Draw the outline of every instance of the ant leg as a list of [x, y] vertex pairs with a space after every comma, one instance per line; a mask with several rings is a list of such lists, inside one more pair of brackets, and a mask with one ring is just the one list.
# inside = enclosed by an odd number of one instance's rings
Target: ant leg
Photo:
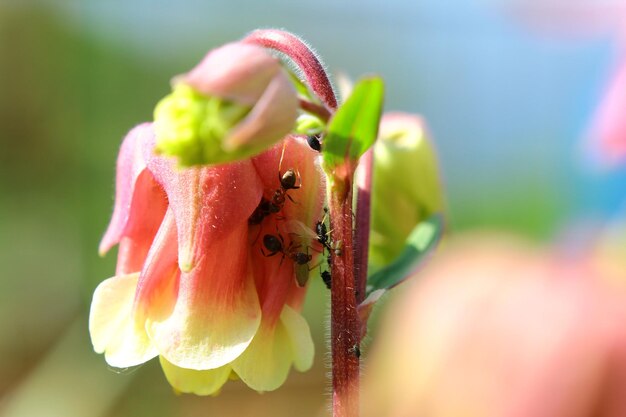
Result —
[[297, 205], [299, 205], [299, 203], [292, 198], [289, 194], [285, 193], [285, 194], [290, 201]]
[[280, 252], [271, 252], [268, 254], [266, 254], [264, 250], [262, 249], [264, 248], [260, 248], [261, 253], [266, 257], [270, 257], [274, 256]]
[[316, 249], [316, 248], [311, 246], [310, 248], [309, 246], [309, 248], [318, 253], [319, 253], [323, 254], [324, 252], [324, 246], [322, 246], [322, 250]]
[[308, 268], [309, 272], [310, 271], [318, 267], [320, 267], [320, 272], [321, 270], [321, 266], [323, 262], [323, 259], [320, 260], [314, 265]]

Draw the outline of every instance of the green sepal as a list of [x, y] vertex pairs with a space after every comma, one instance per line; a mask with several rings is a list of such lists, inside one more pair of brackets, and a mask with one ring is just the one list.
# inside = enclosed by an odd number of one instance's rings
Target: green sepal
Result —
[[324, 169], [328, 172], [332, 172], [336, 168], [348, 162], [355, 165], [358, 160], [373, 144], [376, 139], [383, 106], [384, 90], [384, 84], [381, 77], [369, 77], [361, 80], [356, 84], [351, 94], [344, 104], [340, 106], [329, 123], [322, 152]]
[[300, 79], [297, 74], [290, 70], [287, 71], [289, 78], [297, 92], [301, 96], [307, 99], [311, 99], [312, 95], [310, 91], [305, 82]]
[[429, 253], [435, 248], [443, 233], [444, 227], [443, 218], [441, 214], [435, 214], [417, 225], [410, 234], [406, 240], [404, 249], [398, 257], [390, 264], [376, 271], [368, 277], [366, 296], [377, 290], [386, 290], [391, 288], [398, 284], [410, 276], [424, 261]]

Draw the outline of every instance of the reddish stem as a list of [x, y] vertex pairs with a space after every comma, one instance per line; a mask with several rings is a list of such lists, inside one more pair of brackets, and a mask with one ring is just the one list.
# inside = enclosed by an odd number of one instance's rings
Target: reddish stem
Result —
[[299, 102], [300, 108], [319, 117], [323, 122], [328, 122], [331, 116], [330, 111], [325, 107], [304, 99], [299, 98]]
[[313, 51], [307, 46], [305, 42], [298, 37], [288, 32], [275, 29], [260, 29], [254, 31], [242, 40], [242, 42], [254, 44], [273, 49], [285, 54], [295, 62], [303, 72], [307, 82], [311, 89], [332, 112], [337, 109], [337, 100], [332, 86], [324, 68], [320, 61]]
[[355, 230], [355, 279], [356, 297], [357, 305], [361, 303], [365, 298], [367, 281], [369, 240], [370, 230], [372, 174], [373, 166], [373, 149], [369, 149], [362, 157], [360, 161], [360, 172], [358, 178], [358, 185]]
[[331, 273], [332, 277], [331, 298], [331, 339], [332, 359], [333, 417], [358, 417], [359, 389], [360, 325], [355, 294], [353, 240], [352, 184], [348, 181], [331, 189], [330, 203], [331, 223], [331, 239], [337, 247], [332, 258]]

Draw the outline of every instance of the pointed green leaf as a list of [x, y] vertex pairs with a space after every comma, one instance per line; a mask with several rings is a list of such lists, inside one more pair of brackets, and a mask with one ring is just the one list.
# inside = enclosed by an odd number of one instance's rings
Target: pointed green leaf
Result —
[[383, 268], [377, 271], [368, 277], [367, 293], [368, 295], [377, 290], [382, 289], [388, 289], [398, 284], [411, 275], [420, 266], [432, 249], [434, 249], [439, 241], [443, 231], [443, 220], [441, 215], [437, 214], [430, 217], [416, 226], [407, 239], [404, 249], [395, 261]]
[[347, 161], [356, 162], [362, 154], [366, 152], [373, 144], [376, 139], [383, 105], [384, 91], [384, 85], [381, 77], [370, 77], [360, 80], [355, 86], [352, 93], [343, 105], [339, 107], [329, 124], [327, 134], [324, 139], [322, 154], [326, 170], [331, 170]]

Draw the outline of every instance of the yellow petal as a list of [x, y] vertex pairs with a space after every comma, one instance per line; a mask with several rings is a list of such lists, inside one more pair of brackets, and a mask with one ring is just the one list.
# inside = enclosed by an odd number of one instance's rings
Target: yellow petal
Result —
[[214, 369], [201, 371], [182, 368], [171, 363], [161, 355], [160, 362], [166, 377], [171, 386], [179, 392], [196, 394], [197, 395], [213, 395], [218, 394], [222, 386], [228, 381], [231, 371], [231, 367], [227, 365]]
[[314, 356], [314, 345], [307, 321], [297, 312], [288, 306], [285, 306], [281, 314], [280, 319], [285, 327], [290, 338], [293, 352], [293, 358], [294, 368], [301, 372], [306, 371], [312, 367]]
[[307, 370], [312, 364], [314, 350], [309, 328], [305, 320], [297, 313], [289, 307], [285, 306], [278, 322], [273, 326], [263, 324], [247, 350], [232, 363], [233, 369], [248, 386], [257, 391], [271, 391], [280, 387], [286, 381], [292, 362], [297, 370]]
[[158, 355], [155, 348], [151, 343], [143, 327], [134, 320], [133, 309], [134, 298], [139, 272], [127, 275], [120, 275], [103, 281], [95, 290], [92, 302], [89, 320], [89, 329], [94, 349], [98, 353], [104, 353], [107, 363], [114, 367], [124, 368], [139, 365]]

